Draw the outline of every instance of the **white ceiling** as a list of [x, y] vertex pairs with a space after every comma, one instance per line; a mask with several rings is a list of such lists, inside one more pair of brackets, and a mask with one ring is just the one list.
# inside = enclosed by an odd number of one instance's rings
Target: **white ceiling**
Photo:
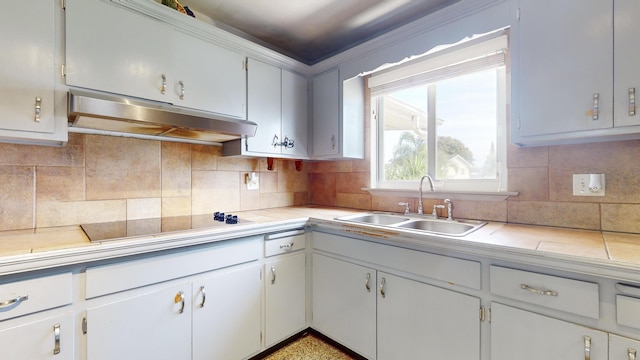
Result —
[[418, 19], [460, 0], [180, 0], [181, 5], [188, 7], [195, 12], [209, 17], [220, 27], [261, 44], [307, 64], [311, 65], [396, 28]]

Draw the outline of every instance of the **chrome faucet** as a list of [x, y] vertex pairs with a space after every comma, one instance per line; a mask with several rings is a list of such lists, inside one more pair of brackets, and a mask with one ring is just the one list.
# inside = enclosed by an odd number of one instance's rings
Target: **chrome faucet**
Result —
[[445, 199], [444, 202], [446, 204], [447, 208], [447, 212], [448, 216], [447, 215], [447, 220], [453, 220], [452, 211], [453, 206], [451, 200], [449, 199]]
[[423, 188], [423, 181], [426, 177], [428, 179], [430, 187], [430, 192], [435, 192], [433, 180], [431, 176], [429, 175], [425, 175], [420, 178], [419, 194], [419, 198], [418, 209], [417, 213], [419, 214], [423, 214], [423, 204], [422, 200]]

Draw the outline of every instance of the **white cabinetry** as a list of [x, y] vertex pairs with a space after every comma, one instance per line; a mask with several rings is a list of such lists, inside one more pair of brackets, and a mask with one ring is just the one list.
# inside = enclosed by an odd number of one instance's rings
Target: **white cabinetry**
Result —
[[169, 24], [101, 0], [66, 0], [66, 81], [68, 85], [159, 101], [221, 114], [239, 119], [246, 119], [246, 73], [244, 67], [245, 57], [175, 29]]
[[279, 157], [280, 158], [307, 158], [307, 78], [285, 70], [253, 59], [248, 59], [248, 106], [247, 119], [258, 124], [255, 136], [251, 138], [231, 141], [224, 144], [223, 154], [227, 156], [238, 155]]
[[56, 18], [62, 10], [58, 2], [52, 1], [25, 0], [12, 4], [10, 10], [6, 9], [0, 13], [0, 30], [7, 35], [0, 37], [0, 45], [3, 50], [0, 55], [0, 107], [0, 140], [9, 142], [51, 144], [59, 145], [67, 141], [67, 121], [65, 117], [55, 118], [54, 113], [54, 91], [56, 75], [56, 34], [60, 31], [56, 30]]
[[20, 360], [74, 360], [74, 320], [73, 311], [68, 310], [55, 310], [0, 323], [0, 346], [3, 359]]
[[265, 256], [267, 260], [265, 264], [265, 346], [267, 348], [307, 328], [306, 315], [306, 270], [305, 235], [303, 230], [267, 235], [265, 241]]
[[510, 360], [515, 359], [528, 360], [551, 359], [579, 359], [602, 360], [608, 359], [608, 337], [607, 333], [587, 327], [560, 320], [496, 303], [491, 304], [491, 360]]
[[609, 335], [609, 360], [636, 360], [640, 354], [640, 341], [635, 340], [615, 335]]
[[313, 111], [313, 122], [312, 131], [313, 135], [312, 154], [312, 159], [353, 158], [364, 158], [364, 84], [361, 77], [340, 81], [340, 74], [338, 68], [313, 77], [312, 103]]
[[[478, 272], [462, 275], [457, 273], [471, 271], [480, 271], [478, 263], [381, 245], [333, 235], [314, 233], [314, 249], [344, 255], [372, 263], [371, 267], [335, 258], [315, 252], [313, 256], [313, 327], [324, 334], [370, 359], [401, 359], [427, 358], [450, 359], [480, 359], [480, 299], [408, 278], [422, 272], [430, 273], [433, 268], [432, 278], [460, 279], [463, 284], [468, 275], [479, 277]], [[426, 266], [414, 267], [419, 257], [422, 264], [432, 263], [437, 269]], [[405, 276], [382, 271], [376, 267], [388, 269], [393, 268]]]
[[[633, 0], [584, 1], [577, 7], [567, 1], [551, 1], [517, 0], [517, 13], [512, 32], [512, 79], [513, 83], [511, 141], [519, 145], [538, 145], [640, 137], [640, 114], [635, 113], [634, 96], [630, 95], [640, 83], [640, 78], [635, 70], [635, 65], [640, 57], [640, 52], [630, 44], [637, 38], [638, 30], [633, 19], [640, 13], [640, 5]], [[562, 14], [572, 13], [571, 18]], [[581, 19], [591, 19], [587, 23]]]

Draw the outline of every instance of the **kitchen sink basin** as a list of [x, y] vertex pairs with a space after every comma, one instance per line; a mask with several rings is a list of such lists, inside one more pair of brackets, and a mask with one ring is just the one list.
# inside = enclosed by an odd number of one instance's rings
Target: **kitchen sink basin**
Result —
[[467, 220], [456, 220], [434, 219], [419, 215], [407, 216], [371, 213], [363, 215], [352, 215], [335, 218], [337, 220], [374, 225], [402, 229], [418, 231], [428, 233], [459, 237], [467, 235], [485, 225], [486, 222]]
[[337, 220], [351, 221], [353, 222], [366, 223], [374, 225], [391, 225], [403, 222], [410, 220], [410, 219], [405, 217], [386, 214], [377, 214], [373, 213], [375, 214], [370, 214], [353, 216], [349, 216], [337, 218]]

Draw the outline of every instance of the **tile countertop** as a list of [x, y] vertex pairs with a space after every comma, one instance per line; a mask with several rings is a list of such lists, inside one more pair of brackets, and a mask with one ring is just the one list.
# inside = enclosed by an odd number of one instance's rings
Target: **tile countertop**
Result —
[[[140, 248], [143, 243], [163, 241], [165, 245], [175, 247], [180, 239], [190, 235], [214, 234], [222, 237], [231, 233], [243, 236], [249, 234], [264, 233], [275, 230], [276, 225], [283, 226], [296, 221], [302, 226], [308, 219], [312, 219], [320, 224], [337, 225], [333, 220], [336, 217], [366, 212], [362, 210], [313, 206], [302, 206], [236, 212], [241, 218], [255, 223], [241, 227], [210, 230], [200, 229], [176, 233], [148, 236], [101, 242], [90, 242], [79, 226], [37, 229], [36, 231], [18, 231], [0, 232], [0, 275], [20, 271], [16, 267], [2, 271], [4, 265], [36, 261], [40, 258], [55, 256], [58, 260], [66, 255], [75, 256], [75, 262], [92, 260], [96, 257], [82, 257], [86, 253], [96, 253], [109, 249], [111, 256], [127, 256], [127, 249]], [[587, 263], [592, 262], [600, 264], [620, 264], [627, 268], [640, 268], [640, 234], [629, 234], [489, 222], [488, 224], [465, 237], [456, 240], [467, 242], [475, 248], [486, 247], [490, 250], [500, 248], [506, 251], [549, 255], [569, 258]], [[339, 226], [348, 227], [366, 232], [366, 226], [341, 223]], [[66, 263], [63, 260], [36, 268], [49, 267]], [[140, 253], [159, 250], [156, 246]], [[22, 266], [22, 272], [29, 267]]]

